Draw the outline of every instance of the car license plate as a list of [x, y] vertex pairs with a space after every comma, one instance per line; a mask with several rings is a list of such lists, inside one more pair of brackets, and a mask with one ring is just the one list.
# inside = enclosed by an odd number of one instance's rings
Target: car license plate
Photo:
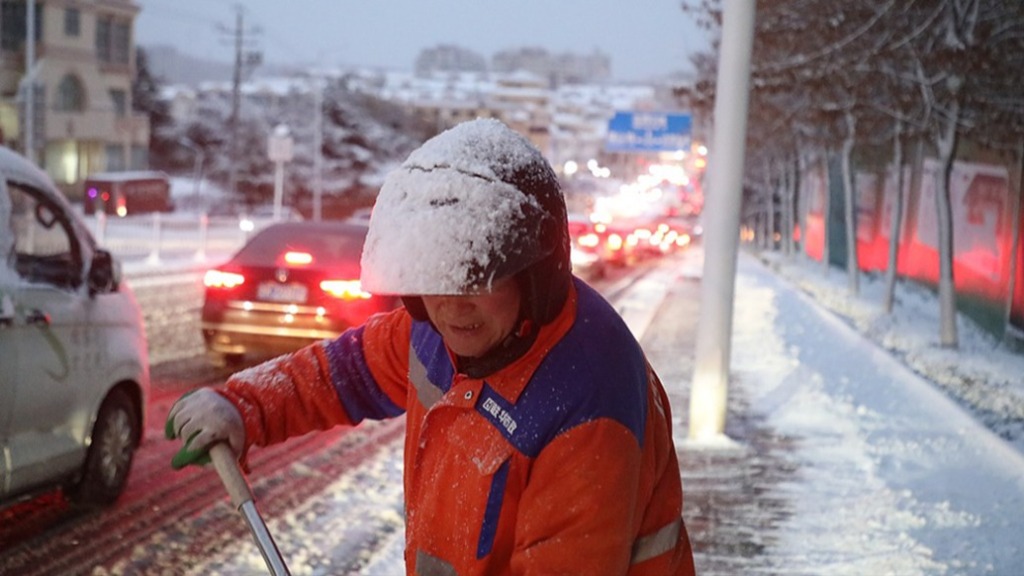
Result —
[[282, 284], [274, 282], [263, 282], [258, 287], [257, 296], [260, 300], [278, 302], [302, 303], [306, 302], [308, 294], [308, 290], [306, 286], [301, 284]]

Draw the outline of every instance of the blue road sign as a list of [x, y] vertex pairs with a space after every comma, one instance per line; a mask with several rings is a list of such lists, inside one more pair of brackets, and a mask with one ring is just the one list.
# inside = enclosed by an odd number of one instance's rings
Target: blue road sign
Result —
[[609, 121], [605, 149], [611, 152], [671, 152], [689, 149], [691, 142], [691, 118], [689, 114], [665, 112], [649, 112], [617, 111]]

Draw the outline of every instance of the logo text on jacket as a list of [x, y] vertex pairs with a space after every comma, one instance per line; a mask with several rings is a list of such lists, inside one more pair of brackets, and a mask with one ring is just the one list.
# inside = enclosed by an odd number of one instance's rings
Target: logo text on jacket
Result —
[[517, 423], [509, 413], [495, 402], [493, 399], [488, 397], [484, 401], [481, 408], [495, 418], [500, 425], [504, 427], [509, 434], [513, 433], [517, 427]]

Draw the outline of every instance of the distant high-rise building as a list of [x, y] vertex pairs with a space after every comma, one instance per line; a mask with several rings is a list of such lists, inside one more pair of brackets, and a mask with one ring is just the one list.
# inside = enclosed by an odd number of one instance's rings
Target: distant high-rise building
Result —
[[423, 77], [442, 72], [487, 72], [487, 61], [482, 55], [467, 49], [452, 45], [437, 45], [439, 46], [422, 50], [415, 61], [414, 70], [417, 76]]

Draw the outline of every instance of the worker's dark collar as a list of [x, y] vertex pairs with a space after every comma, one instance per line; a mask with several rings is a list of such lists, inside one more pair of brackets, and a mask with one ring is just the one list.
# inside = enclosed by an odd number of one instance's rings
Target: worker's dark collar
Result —
[[[465, 365], [466, 359], [459, 360], [449, 349], [450, 358], [459, 372], [471, 378], [484, 379], [489, 386], [507, 401], [514, 404], [530, 380], [533, 374], [548, 354], [570, 329], [575, 321], [577, 305], [577, 291], [571, 284], [568, 296], [561, 310], [551, 322], [545, 324], [532, 336], [524, 342], [510, 342], [510, 347], [499, 354], [495, 354], [503, 359], [470, 359], [471, 368]], [[526, 350], [519, 351], [518, 346], [525, 346]], [[482, 364], [488, 362], [486, 366]]]
[[536, 340], [539, 330], [530, 320], [523, 320], [518, 323], [519, 328], [511, 333], [499, 344], [482, 356], [478, 357], [470, 357], [456, 356], [457, 370], [462, 373], [472, 378], [482, 378], [498, 371], [524, 355]]

